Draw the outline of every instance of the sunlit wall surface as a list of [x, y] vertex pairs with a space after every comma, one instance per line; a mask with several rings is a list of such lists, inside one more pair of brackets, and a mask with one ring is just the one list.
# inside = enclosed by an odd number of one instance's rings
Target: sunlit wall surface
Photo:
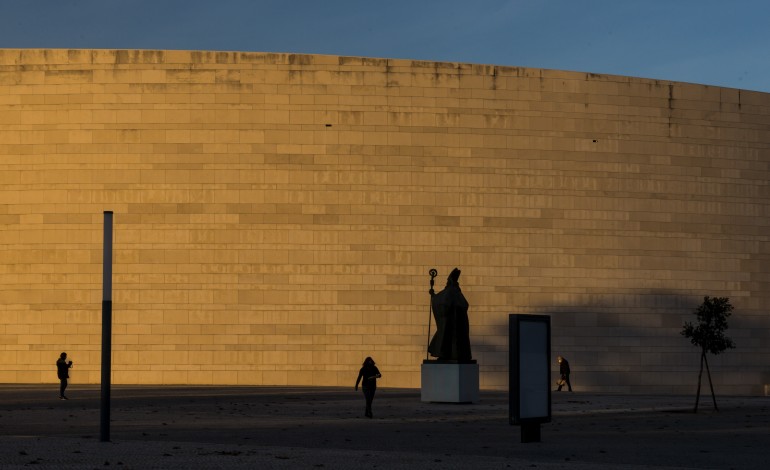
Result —
[[568, 358], [576, 391], [693, 393], [697, 379], [699, 351], [678, 333], [704, 296], [728, 296], [736, 307], [729, 332], [738, 348], [709, 359], [718, 393], [759, 394], [770, 380], [770, 259], [769, 237], [770, 94], [635, 78], [499, 66], [308, 55], [214, 52], [81, 50], [0, 50], [0, 383], [57, 382], [54, 362], [63, 350], [75, 361], [71, 383], [98, 383], [100, 376], [102, 212], [115, 211], [113, 382], [120, 384], [279, 384], [351, 386], [363, 359], [370, 354], [383, 372], [382, 387], [417, 387], [428, 341], [428, 269], [439, 269], [438, 289], [454, 266], [463, 269], [460, 283], [470, 306], [472, 352], [480, 364], [482, 389], [507, 388], [508, 313], [551, 314], [553, 354]]

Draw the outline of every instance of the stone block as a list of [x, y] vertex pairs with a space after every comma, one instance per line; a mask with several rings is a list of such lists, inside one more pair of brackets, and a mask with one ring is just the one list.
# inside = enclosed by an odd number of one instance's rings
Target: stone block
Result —
[[438, 361], [426, 361], [421, 364], [421, 401], [426, 402], [469, 403], [479, 402], [479, 365], [475, 363], [449, 363]]

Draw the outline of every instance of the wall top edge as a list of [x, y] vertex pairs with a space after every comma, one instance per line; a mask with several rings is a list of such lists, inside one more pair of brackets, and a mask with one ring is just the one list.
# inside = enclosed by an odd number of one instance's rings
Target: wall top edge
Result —
[[713, 90], [732, 90], [744, 93], [766, 96], [770, 93], [709, 85], [618, 75], [499, 65], [389, 58], [380, 58], [316, 54], [239, 51], [120, 49], [74, 49], [0, 48], [0, 68], [11, 66], [64, 66], [83, 65], [108, 66], [153, 65], [206, 65], [226, 68], [230, 66], [273, 65], [299, 69], [305, 67], [331, 67], [371, 69], [382, 72], [401, 69], [415, 69], [425, 73], [490, 76], [610, 82], [660, 86], [681, 86], [696, 87]]

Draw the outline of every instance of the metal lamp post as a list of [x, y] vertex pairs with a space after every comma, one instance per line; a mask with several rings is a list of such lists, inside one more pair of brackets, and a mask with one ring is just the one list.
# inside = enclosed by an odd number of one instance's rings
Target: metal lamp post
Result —
[[101, 372], [101, 399], [100, 422], [100, 442], [110, 442], [110, 390], [111, 368], [111, 350], [112, 316], [112, 238], [113, 211], [104, 211], [103, 270], [102, 329]]

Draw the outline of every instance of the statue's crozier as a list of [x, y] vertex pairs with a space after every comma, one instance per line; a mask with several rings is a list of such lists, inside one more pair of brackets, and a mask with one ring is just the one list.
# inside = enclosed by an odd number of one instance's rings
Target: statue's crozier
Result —
[[462, 292], [458, 282], [461, 271], [455, 268], [448, 277], [446, 286], [440, 293], [431, 296], [431, 302], [433, 313], [437, 326], [437, 330], [429, 345], [428, 350], [431, 355], [441, 360], [464, 362], [472, 362], [469, 334], [469, 322], [467, 313], [469, 305]]

